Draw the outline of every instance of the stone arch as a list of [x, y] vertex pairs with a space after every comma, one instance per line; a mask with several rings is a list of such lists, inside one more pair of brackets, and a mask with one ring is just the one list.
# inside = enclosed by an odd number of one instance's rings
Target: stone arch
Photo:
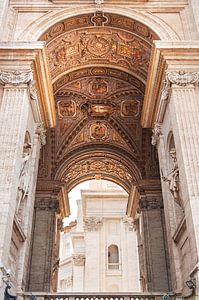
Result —
[[[62, 11], [56, 12], [52, 11], [39, 18], [38, 20], [33, 22], [27, 27], [23, 31], [18, 38], [19, 41], [34, 41], [39, 40], [40, 36], [48, 29], [53, 25], [68, 18], [86, 13], [93, 13], [95, 8], [89, 6], [83, 7], [78, 9], [78, 13], [76, 9], [63, 9]], [[168, 24], [158, 17], [148, 12], [138, 11], [134, 10], [130, 10], [126, 8], [104, 7], [104, 12], [110, 13], [114, 13], [119, 15], [128, 17], [142, 23], [152, 30], [158, 35], [161, 40], [180, 40], [179, 36]]]
[[59, 180], [66, 183], [67, 188], [68, 192], [78, 184], [87, 180], [96, 179], [103, 179], [111, 181], [121, 186], [129, 194], [132, 184], [136, 184], [141, 179], [141, 175], [138, 166], [128, 156], [123, 153], [123, 159], [118, 152], [114, 153], [109, 150], [103, 151], [98, 149], [97, 153], [94, 153], [95, 150], [91, 150], [86, 152], [80, 152], [74, 156], [70, 155], [65, 159], [61, 161], [54, 175], [55, 180]]

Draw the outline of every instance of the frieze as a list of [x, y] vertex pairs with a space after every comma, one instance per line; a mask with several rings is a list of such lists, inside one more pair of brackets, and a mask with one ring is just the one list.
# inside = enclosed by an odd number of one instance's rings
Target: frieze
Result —
[[101, 174], [106, 173], [120, 178], [129, 182], [129, 184], [133, 181], [133, 177], [132, 176], [128, 170], [123, 164], [113, 160], [109, 159], [97, 159], [93, 158], [86, 161], [77, 163], [72, 165], [66, 172], [65, 178], [62, 179], [66, 181], [66, 182], [69, 181], [73, 180], [79, 177], [80, 176], [85, 175], [90, 173], [97, 174]]

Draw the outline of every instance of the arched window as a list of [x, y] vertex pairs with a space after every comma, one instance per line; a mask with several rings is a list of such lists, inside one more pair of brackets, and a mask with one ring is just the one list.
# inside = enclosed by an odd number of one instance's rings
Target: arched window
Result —
[[108, 248], [108, 269], [119, 269], [119, 250], [117, 245], [110, 245]]

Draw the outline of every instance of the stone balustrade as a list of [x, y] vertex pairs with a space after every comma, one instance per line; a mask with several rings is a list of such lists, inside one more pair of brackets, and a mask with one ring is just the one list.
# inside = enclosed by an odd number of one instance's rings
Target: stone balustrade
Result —
[[171, 294], [164, 295], [163, 293], [117, 293], [119, 294], [113, 293], [94, 293], [96, 292], [90, 293], [71, 293], [73, 292], [67, 293], [63, 293], [59, 292], [61, 293], [28, 293], [18, 294], [18, 299], [21, 300], [31, 300], [31, 295], [35, 295], [35, 299], [32, 297], [33, 300], [165, 300], [173, 300], [177, 299], [179, 300], [182, 298], [181, 297], [177, 295]]

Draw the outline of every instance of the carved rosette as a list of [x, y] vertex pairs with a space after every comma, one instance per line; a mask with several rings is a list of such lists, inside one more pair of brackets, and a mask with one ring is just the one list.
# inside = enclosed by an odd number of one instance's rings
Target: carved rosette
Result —
[[134, 221], [132, 217], [125, 216], [123, 219], [123, 221], [126, 226], [126, 228], [130, 229], [128, 230], [131, 231], [132, 231], [136, 229], [135, 226]]
[[85, 264], [85, 255], [83, 254], [74, 254], [73, 256], [72, 254], [72, 259], [75, 266], [84, 266]]
[[166, 74], [166, 78], [169, 82], [170, 84], [174, 84], [179, 86], [183, 86], [184, 87], [191, 84], [195, 84], [199, 82], [199, 73], [197, 72], [191, 73], [187, 73], [183, 71], [178, 71], [180, 72], [167, 72]]
[[101, 218], [93, 217], [87, 217], [85, 218], [84, 219], [84, 227], [86, 231], [98, 231], [102, 225], [102, 220]]
[[38, 134], [41, 144], [43, 147], [46, 143], [46, 130], [43, 123], [39, 123], [37, 126], [36, 130], [36, 134]]
[[153, 135], [152, 133], [152, 138], [151, 142], [153, 146], [156, 146], [158, 144], [160, 137], [162, 134], [161, 128], [161, 124], [157, 122], [156, 122], [154, 126], [154, 129], [152, 131]]

